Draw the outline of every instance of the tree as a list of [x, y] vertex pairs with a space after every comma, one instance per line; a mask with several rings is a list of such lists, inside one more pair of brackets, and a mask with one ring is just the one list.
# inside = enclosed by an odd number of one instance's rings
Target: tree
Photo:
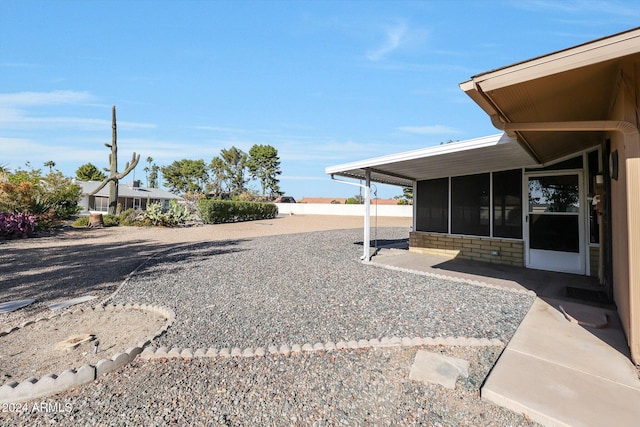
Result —
[[222, 149], [220, 157], [223, 163], [224, 170], [229, 191], [234, 195], [238, 195], [245, 191], [245, 185], [247, 181], [245, 177], [245, 171], [249, 155], [233, 146], [229, 149]]
[[160, 169], [160, 167], [155, 164], [153, 164], [150, 171], [149, 176], [149, 188], [158, 188], [159, 177], [158, 177]]
[[352, 197], [348, 198], [345, 202], [345, 204], [362, 204], [364, 203], [364, 199], [362, 195], [358, 194]]
[[405, 205], [414, 203], [413, 202], [413, 188], [411, 187], [403, 187], [403, 194], [400, 196], [394, 196], [394, 199], [399, 200], [399, 204]]
[[207, 190], [212, 193], [216, 197], [220, 197], [226, 188], [228, 189], [226, 170], [224, 161], [219, 157], [214, 157], [211, 162], [209, 166], [210, 174], [210, 180], [207, 186]]
[[149, 173], [151, 170], [153, 159], [152, 157], [148, 156], [146, 159], [148, 166], [146, 166], [143, 170], [145, 171], [146, 175], [146, 180], [147, 188], [150, 188], [149, 177]]
[[82, 189], [59, 171], [52, 171], [43, 177], [41, 169], [34, 169], [27, 165], [29, 169], [19, 169], [8, 175], [6, 182], [0, 183], [0, 212], [19, 212], [33, 214], [39, 217], [37, 221], [40, 227], [59, 219], [66, 219], [78, 211], [78, 203], [81, 198]]
[[91, 163], [86, 163], [78, 168], [76, 171], [76, 178], [81, 181], [102, 181], [108, 177], [94, 165]]
[[208, 171], [203, 159], [197, 160], [181, 159], [183, 160], [175, 161], [170, 165], [161, 167], [160, 169], [164, 178], [164, 185], [170, 189], [170, 191], [176, 194], [183, 194], [188, 192], [199, 193], [203, 193], [205, 184], [208, 180]]
[[56, 164], [54, 161], [48, 161], [44, 163], [45, 168], [46, 167], [49, 167], [49, 172], [52, 173], [54, 168]]
[[11, 172], [10, 168], [5, 164], [0, 164], [0, 183], [5, 182], [8, 178]]
[[103, 181], [90, 195], [95, 195], [108, 184], [110, 185], [109, 198], [109, 214], [116, 214], [116, 210], [118, 197], [118, 188], [119, 180], [123, 178], [135, 168], [139, 162], [140, 156], [133, 153], [131, 164], [127, 161], [124, 171], [119, 173], [117, 170], [117, 137], [116, 114], [115, 104], [112, 108], [112, 143], [104, 145], [112, 150], [109, 156], [110, 170], [109, 168], [110, 175], [106, 178]]
[[281, 174], [280, 165], [280, 161], [277, 149], [269, 145], [256, 145], [252, 146], [249, 152], [249, 158], [247, 162], [248, 169], [252, 177], [260, 181], [263, 198], [267, 193], [268, 190], [271, 195], [279, 195], [280, 192], [279, 183], [277, 176]]

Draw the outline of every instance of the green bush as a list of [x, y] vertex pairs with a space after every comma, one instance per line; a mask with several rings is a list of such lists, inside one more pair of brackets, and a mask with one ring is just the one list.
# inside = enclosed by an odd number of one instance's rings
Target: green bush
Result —
[[171, 200], [169, 208], [165, 210], [160, 203], [152, 203], [148, 204], [145, 211], [140, 213], [135, 219], [136, 225], [172, 227], [183, 224], [192, 219], [192, 217], [187, 206], [180, 205], [176, 200]]
[[278, 209], [276, 205], [272, 203], [246, 202], [236, 201], [220, 200], [202, 199], [198, 204], [199, 216], [205, 224], [212, 224], [238, 222], [274, 218], [278, 215]]
[[107, 215], [103, 215], [103, 219], [104, 225], [105, 227], [118, 226], [120, 225], [119, 219], [119, 215], [109, 214], [105, 214]]
[[140, 211], [137, 211], [132, 208], [129, 208], [119, 214], [119, 224], [123, 226], [134, 226], [139, 225], [137, 221]]
[[[120, 220], [119, 216], [110, 214], [103, 214], [103, 222], [105, 227], [118, 226], [120, 225]], [[89, 216], [82, 216], [77, 218], [77, 219], [73, 221], [72, 226], [80, 228], [89, 226]]]
[[77, 228], [84, 227], [88, 227], [89, 223], [89, 217], [87, 216], [80, 216], [82, 217], [78, 217], [72, 224], [73, 227], [79, 227]]

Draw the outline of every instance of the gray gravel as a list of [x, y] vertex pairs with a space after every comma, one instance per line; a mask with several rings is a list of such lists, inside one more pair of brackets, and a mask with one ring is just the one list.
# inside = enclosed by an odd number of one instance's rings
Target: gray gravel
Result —
[[46, 400], [57, 404], [65, 410], [46, 413], [29, 411], [14, 415], [13, 422], [18, 425], [131, 425], [248, 426], [411, 426], [416, 425], [439, 426], [528, 426], [535, 425], [521, 416], [481, 400], [478, 396], [478, 388], [498, 355], [497, 347], [474, 348], [468, 347], [432, 348], [428, 350], [471, 360], [469, 378], [459, 380], [455, 390], [408, 381], [408, 373], [417, 348], [396, 348], [372, 350], [349, 350], [319, 354], [315, 353], [288, 357], [267, 357], [256, 359], [203, 359], [159, 361], [133, 364], [79, 391], [68, 392]]
[[[215, 242], [177, 249], [149, 262], [112, 298], [114, 303], [148, 303], [170, 306], [176, 313], [176, 321], [156, 345], [187, 348], [260, 347], [379, 338], [386, 336], [497, 338], [507, 343], [534, 300], [532, 296], [377, 268], [360, 263], [361, 230], [344, 230]], [[499, 347], [455, 347], [440, 346], [423, 348], [470, 361], [470, 377], [459, 380], [455, 390], [410, 381], [407, 377], [418, 347], [347, 350], [254, 358], [224, 358], [135, 362], [90, 384], [37, 402], [28, 402], [26, 412], [0, 413], [0, 424], [33, 425], [218, 425], [245, 426], [422, 425], [445, 426], [472, 425], [521, 426], [535, 425], [523, 417], [479, 399], [479, 389], [503, 349]], [[379, 239], [406, 239], [407, 229], [378, 229]], [[60, 410], [34, 411], [30, 405], [44, 404]]]
[[[531, 296], [377, 268], [360, 263], [362, 234], [360, 230], [349, 230], [266, 237], [249, 240], [218, 242], [168, 254], [151, 262], [118, 293], [112, 302], [119, 303], [135, 302], [168, 305], [176, 311], [176, 321], [168, 333], [158, 340], [157, 345], [198, 348], [218, 347], [262, 347], [346, 340], [381, 338], [386, 336], [411, 337], [459, 337], [496, 338], [507, 342], [534, 300]], [[379, 238], [389, 240], [406, 236], [405, 229], [378, 230]]]

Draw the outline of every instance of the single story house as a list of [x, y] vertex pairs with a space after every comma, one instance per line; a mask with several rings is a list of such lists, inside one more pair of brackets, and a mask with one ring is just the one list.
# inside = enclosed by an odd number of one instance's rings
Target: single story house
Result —
[[461, 89], [486, 112], [493, 125], [503, 134], [325, 168], [328, 174], [364, 180], [368, 207], [371, 181], [412, 187], [414, 196], [413, 230], [409, 237], [410, 250], [433, 251], [468, 258], [538, 269], [597, 276], [617, 307], [634, 363], [640, 363], [640, 27], [539, 57], [479, 74], [460, 84]]
[[[299, 203], [307, 203], [311, 204], [315, 203], [320, 204], [345, 204], [348, 198], [326, 198], [316, 197], [312, 198], [306, 197], [297, 202]], [[372, 204], [383, 205], [398, 205], [399, 201], [395, 199], [384, 199], [374, 198], [370, 200]]]
[[[118, 203], [123, 211], [130, 208], [144, 210], [149, 203], [160, 203], [166, 208], [169, 206], [170, 200], [182, 200], [182, 198], [174, 194], [164, 190], [156, 188], [146, 188], [140, 186], [140, 181], [135, 181], [124, 184], [119, 184], [118, 191]], [[109, 200], [109, 184], [104, 187], [96, 195], [89, 195], [102, 183], [99, 181], [75, 181], [82, 189], [82, 198], [79, 204], [82, 209], [81, 214], [108, 212]]]

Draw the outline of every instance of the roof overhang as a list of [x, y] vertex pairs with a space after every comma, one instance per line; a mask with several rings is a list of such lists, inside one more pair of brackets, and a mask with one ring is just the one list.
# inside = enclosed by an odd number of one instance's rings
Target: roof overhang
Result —
[[411, 187], [415, 181], [509, 169], [531, 166], [537, 164], [514, 139], [504, 134], [500, 134], [491, 136], [400, 153], [325, 168], [327, 174], [363, 180], [365, 179], [367, 170], [371, 175], [371, 181], [394, 185]]
[[[621, 71], [630, 64], [640, 65], [640, 27], [625, 32], [474, 76], [469, 81], [461, 83], [460, 87], [488, 114], [497, 128], [506, 131], [523, 145], [538, 162], [545, 163], [599, 144], [603, 141], [603, 134], [614, 124], [608, 124], [603, 130], [585, 123], [609, 121], [617, 87], [624, 83], [625, 77]], [[518, 127], [524, 123], [527, 127]]]

